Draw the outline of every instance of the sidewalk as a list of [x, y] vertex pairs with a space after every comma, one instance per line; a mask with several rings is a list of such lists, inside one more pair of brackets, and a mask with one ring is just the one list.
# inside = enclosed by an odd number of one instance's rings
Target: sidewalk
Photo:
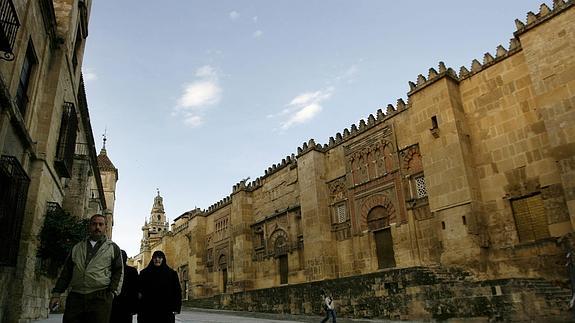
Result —
[[[183, 308], [183, 312], [198, 312], [220, 314], [224, 314], [236, 316], [247, 317], [272, 320], [291, 321], [315, 323], [320, 322], [325, 317], [323, 316], [299, 315], [289, 314], [261, 313], [262, 312], [248, 312], [236, 311], [222, 310], [199, 308]], [[398, 321], [375, 319], [354, 319], [339, 317], [337, 317], [337, 322], [344, 323], [382, 323], [415, 322], [420, 322], [418, 321]]]
[[[194, 320], [186, 320], [187, 314], [194, 313], [199, 313], [214, 314], [214, 316], [229, 316], [251, 318], [256, 318], [261, 320], [278, 321], [285, 321], [309, 323], [315, 323], [319, 322], [324, 318], [321, 316], [311, 316], [303, 315], [281, 314], [263, 313], [249, 312], [244, 312], [221, 310], [217, 310], [197, 308], [183, 308], [182, 315], [176, 316], [176, 322], [194, 322]], [[401, 322], [399, 321], [382, 320], [360, 319], [356, 319], [342, 318], [338, 317], [337, 321], [341, 323], [380, 323]], [[48, 318], [34, 321], [36, 323], [58, 323], [62, 322], [63, 314], [50, 314]], [[137, 323], [136, 316], [134, 316], [133, 322]], [[404, 323], [408, 321], [400, 321]], [[218, 322], [216, 321], [210, 321], [211, 322]]]

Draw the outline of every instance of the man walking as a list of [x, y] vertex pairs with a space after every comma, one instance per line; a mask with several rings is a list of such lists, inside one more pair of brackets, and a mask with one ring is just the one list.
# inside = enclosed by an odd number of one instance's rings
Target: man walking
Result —
[[123, 264], [120, 249], [115, 243], [108, 239], [105, 234], [107, 224], [105, 216], [96, 213], [90, 218], [88, 239], [81, 241], [74, 246], [68, 256], [61, 273], [52, 292], [52, 297], [50, 301], [50, 309], [58, 308], [60, 301], [60, 294], [70, 287], [63, 319], [63, 323], [105, 323], [109, 321], [113, 297], [119, 294], [121, 290], [123, 275]]
[[336, 323], [336, 315], [332, 297], [328, 295], [326, 291], [322, 289], [321, 291], [321, 295], [323, 303], [322, 305], [326, 315], [324, 319], [320, 322], [324, 323], [327, 322], [330, 318], [331, 316], [333, 323]]

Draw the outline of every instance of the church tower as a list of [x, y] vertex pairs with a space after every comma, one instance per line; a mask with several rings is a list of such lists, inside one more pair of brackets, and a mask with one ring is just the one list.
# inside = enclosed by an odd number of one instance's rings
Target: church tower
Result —
[[157, 195], [154, 199], [153, 206], [150, 215], [149, 222], [147, 220], [142, 228], [143, 233], [143, 237], [141, 243], [141, 251], [144, 251], [148, 246], [152, 245], [161, 240], [161, 239], [168, 230], [169, 226], [166, 217], [163, 204], [163, 199], [160, 195], [159, 189]]
[[114, 212], [116, 185], [118, 178], [118, 169], [113, 164], [107, 155], [106, 144], [107, 139], [104, 133], [103, 146], [97, 158], [105, 199], [107, 208], [104, 213], [107, 219], [108, 226], [107, 227], [107, 236], [112, 239], [112, 231], [114, 223]]

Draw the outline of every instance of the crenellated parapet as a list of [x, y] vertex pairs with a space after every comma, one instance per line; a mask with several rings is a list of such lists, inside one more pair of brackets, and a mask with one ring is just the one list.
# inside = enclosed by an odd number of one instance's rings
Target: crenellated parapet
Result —
[[258, 188], [262, 186], [265, 178], [289, 166], [297, 166], [297, 160], [295, 154], [291, 154], [282, 159], [280, 163], [274, 164], [264, 171], [264, 175], [259, 177], [251, 182], [247, 182], [248, 178], [241, 181], [235, 184], [232, 189], [232, 194], [243, 190], [248, 191], [253, 191]]
[[[511, 38], [507, 49], [501, 45], [497, 46], [496, 51], [494, 56], [488, 52], [484, 54], [482, 62], [481, 64], [479, 60], [474, 59], [471, 64], [471, 68], [469, 69], [464, 66], [461, 67], [458, 75], [459, 81], [461, 81], [491, 66], [521, 50], [521, 44], [518, 37], [525, 32], [557, 15], [571, 7], [575, 4], [575, 0], [554, 0], [552, 9], [548, 7], [545, 3], [541, 4], [538, 13], [528, 12], [525, 23], [518, 19], [515, 20], [516, 30], [514, 33], [514, 38]], [[414, 83], [411, 81], [410, 86]], [[419, 89], [419, 84], [417, 86]]]
[[407, 93], [408, 97], [428, 86], [443, 78], [444, 77], [448, 77], [452, 79], [457, 82], [459, 82], [459, 79], [455, 71], [451, 68], [447, 68], [443, 62], [439, 62], [438, 70], [431, 68], [429, 69], [427, 78], [421, 74], [418, 75], [416, 83], [409, 81], [408, 83], [411, 90]]
[[549, 8], [545, 3], [541, 4], [538, 13], [534, 13], [530, 10], [527, 14], [526, 21], [525, 23], [518, 19], [515, 20], [516, 27], [517, 29], [514, 33], [515, 37], [518, 37], [525, 32], [542, 23], [557, 15], [566, 10], [575, 4], [575, 0], [553, 0], [553, 9]]
[[231, 196], [226, 196], [226, 197], [208, 207], [206, 211], [205, 209], [203, 214], [208, 215], [232, 203], [230, 202], [232, 201]]
[[482, 64], [479, 60], [475, 59], [472, 61], [470, 69], [466, 68], [465, 66], [461, 66], [459, 71], [458, 80], [461, 81], [470, 77], [489, 67], [510, 56], [516, 53], [521, 50], [521, 44], [517, 38], [511, 38], [507, 49], [501, 45], [498, 45], [496, 48], [495, 56], [488, 52], [484, 54]]
[[315, 139], [311, 139], [307, 142], [304, 142], [301, 147], [297, 147], [297, 156], [300, 156], [312, 150], [323, 152], [325, 152], [359, 135], [394, 116], [408, 109], [410, 105], [408, 101], [407, 105], [401, 97], [395, 106], [389, 103], [385, 109], [386, 110], [378, 109], [375, 117], [372, 113], [368, 116], [367, 121], [365, 119], [361, 119], [358, 124], [352, 124], [349, 128], [345, 128], [342, 133], [338, 132], [334, 137], [330, 137], [328, 143], [323, 145], [315, 143]]

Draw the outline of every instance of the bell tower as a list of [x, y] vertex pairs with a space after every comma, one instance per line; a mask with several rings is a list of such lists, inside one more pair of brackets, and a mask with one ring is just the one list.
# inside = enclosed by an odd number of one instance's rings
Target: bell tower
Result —
[[103, 146], [97, 158], [100, 175], [102, 182], [107, 209], [102, 211], [106, 217], [108, 225], [107, 228], [107, 236], [112, 239], [112, 231], [114, 223], [114, 211], [116, 196], [115, 197], [116, 190], [116, 186], [118, 179], [118, 169], [114, 165], [107, 155], [106, 144], [107, 139], [105, 133], [103, 136]]
[[163, 198], [161, 197], [159, 189], [157, 189], [157, 195], [154, 199], [154, 201], [150, 215], [149, 219], [145, 221], [144, 227], [143, 225], [142, 229], [143, 233], [143, 237], [141, 243], [141, 251], [143, 251], [150, 245], [160, 241], [164, 234], [167, 233], [169, 226], [166, 217], [163, 204]]

